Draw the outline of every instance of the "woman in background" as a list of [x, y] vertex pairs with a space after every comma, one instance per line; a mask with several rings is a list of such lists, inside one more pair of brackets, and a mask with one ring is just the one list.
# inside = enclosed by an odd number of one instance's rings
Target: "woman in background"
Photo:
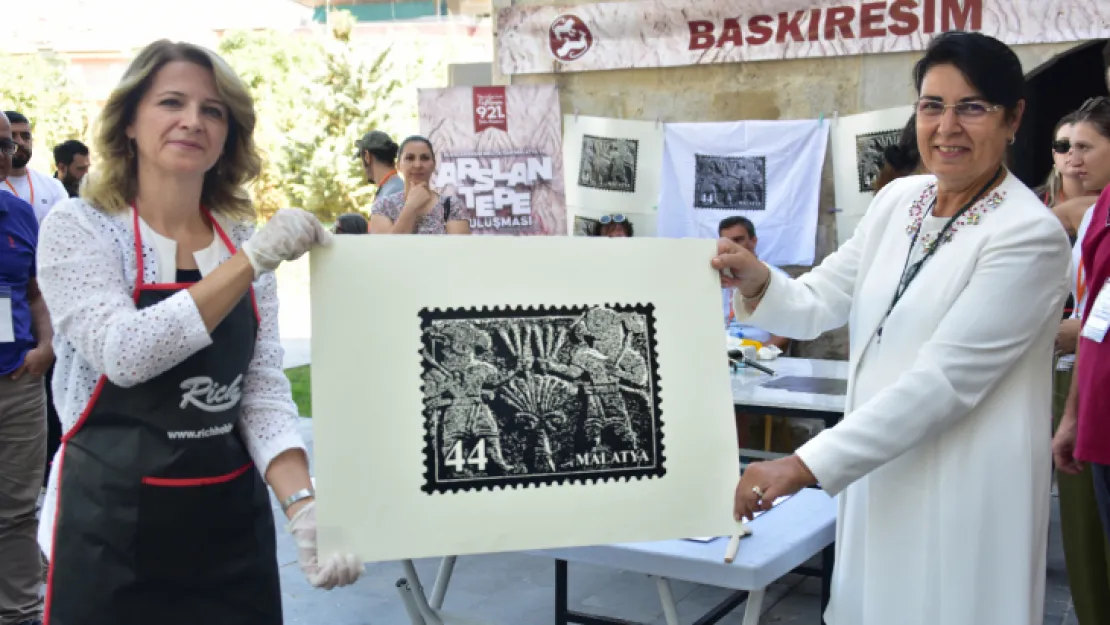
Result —
[[[1066, 440], [1071, 428], [1064, 420], [1067, 398], [1072, 381], [1076, 349], [1087, 299], [1087, 283], [1082, 261], [1082, 245], [1094, 212], [1093, 207], [1098, 195], [1110, 182], [1110, 102], [1065, 117], [1068, 136], [1066, 163], [1061, 169], [1065, 183], [1071, 178], [1080, 184], [1071, 192], [1086, 204], [1072, 251], [1072, 298], [1074, 304], [1068, 318], [1061, 322], [1056, 341], [1057, 361], [1054, 378], [1053, 426], [1059, 441]], [[1110, 624], [1110, 546], [1100, 518], [1091, 468], [1088, 464], [1075, 474], [1066, 467], [1057, 471], [1062, 536], [1069, 582], [1077, 619], [1081, 625]], [[1058, 155], [1063, 146], [1053, 146]]]
[[631, 221], [623, 214], [603, 215], [598, 221], [596, 236], [611, 238], [622, 238], [633, 237], [634, 230]]
[[881, 189], [894, 180], [922, 172], [922, 164], [917, 145], [916, 124], [916, 114], [909, 117], [909, 119], [901, 134], [898, 142], [887, 147], [882, 154], [884, 163], [877, 176], [874, 186], [874, 192], [878, 193]]
[[370, 234], [437, 234], [470, 235], [470, 226], [465, 202], [459, 195], [445, 196], [437, 192], [431, 187], [436, 165], [435, 151], [429, 139], [414, 136], [404, 140], [400, 147], [400, 169], [404, 182], [404, 192], [376, 199], [372, 207], [370, 225]]

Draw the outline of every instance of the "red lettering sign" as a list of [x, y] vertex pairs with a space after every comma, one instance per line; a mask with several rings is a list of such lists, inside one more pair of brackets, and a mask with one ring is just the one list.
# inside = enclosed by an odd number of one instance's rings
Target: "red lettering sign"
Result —
[[475, 133], [480, 133], [485, 130], [493, 128], [508, 132], [506, 90], [504, 86], [493, 86], [489, 87], [473, 87], [473, 96]]

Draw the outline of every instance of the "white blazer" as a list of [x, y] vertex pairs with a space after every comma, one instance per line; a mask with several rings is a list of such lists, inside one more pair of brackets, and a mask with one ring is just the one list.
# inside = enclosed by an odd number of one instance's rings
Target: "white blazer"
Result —
[[893, 182], [878, 194], [851, 239], [811, 272], [793, 281], [775, 276], [753, 315], [737, 296], [737, 318], [793, 339], [809, 339], [849, 323], [850, 369], [845, 418], [801, 447], [797, 452], [828, 493], [840, 497], [832, 599], [825, 617], [830, 625], [1038, 625], [1042, 623], [1050, 497], [1051, 379], [1054, 340], [1069, 287], [1069, 243], [1062, 225], [1026, 186], [1009, 174], [1002, 184], [972, 209], [980, 217], [960, 219], [955, 234], [924, 267], [885, 323], [880, 343], [871, 342], [894, 296], [911, 243], [911, 208], [918, 200], [927, 210], [936, 178], [918, 175]]

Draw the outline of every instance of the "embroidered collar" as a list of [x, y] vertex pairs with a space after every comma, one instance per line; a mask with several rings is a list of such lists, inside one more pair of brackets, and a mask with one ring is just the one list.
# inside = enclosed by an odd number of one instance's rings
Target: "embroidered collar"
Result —
[[[963, 214], [948, 230], [940, 244], [948, 243], [962, 227], [978, 225], [984, 215], [995, 209], [1002, 203], [1006, 196], [1005, 192], [997, 188], [980, 200]], [[919, 231], [923, 221], [930, 209], [933, 200], [936, 196], [936, 183], [934, 182], [926, 186], [922, 193], [914, 203], [909, 210], [910, 220], [905, 229], [908, 236], [912, 239]], [[920, 237], [923, 247], [923, 253], [929, 253], [932, 248], [938, 245], [936, 238], [936, 233], [926, 233]]]

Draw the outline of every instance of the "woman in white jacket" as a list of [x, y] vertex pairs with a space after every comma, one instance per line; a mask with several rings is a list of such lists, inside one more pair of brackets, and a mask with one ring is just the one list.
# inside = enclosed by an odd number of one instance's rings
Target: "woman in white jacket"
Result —
[[959, 32], [936, 37], [916, 67], [918, 145], [929, 175], [902, 178], [879, 192], [851, 240], [810, 273], [794, 281], [774, 275], [746, 251], [723, 240], [713, 266], [722, 272], [723, 285], [738, 289], [737, 317], [788, 338], [808, 339], [848, 323], [851, 331], [849, 388], [844, 419], [785, 458], [751, 465], [741, 478], [734, 499], [737, 519], [768, 508], [776, 498], [816, 484], [839, 499], [835, 573], [826, 620], [830, 625], [1031, 625], [1042, 623], [1050, 489], [1051, 366], [1056, 328], [1068, 289], [1069, 243], [1060, 223], [1025, 185], [1006, 171], [1003, 160], [1023, 117], [1023, 78], [1021, 63], [1007, 46], [985, 35]]

